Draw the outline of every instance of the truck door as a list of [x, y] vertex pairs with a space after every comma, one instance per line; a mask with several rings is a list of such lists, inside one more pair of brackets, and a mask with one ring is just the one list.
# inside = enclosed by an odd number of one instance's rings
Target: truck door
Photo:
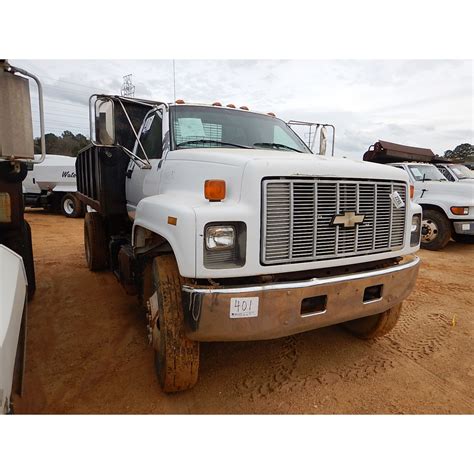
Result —
[[163, 157], [163, 107], [159, 107], [146, 115], [140, 130], [139, 135], [140, 144], [136, 141], [133, 151], [137, 156], [143, 159], [148, 159], [151, 165], [151, 169], [141, 169], [136, 163], [131, 160], [127, 170], [126, 185], [126, 189], [127, 209], [130, 216], [134, 218], [136, 207], [142, 198], [158, 194], [159, 186], [161, 162]]

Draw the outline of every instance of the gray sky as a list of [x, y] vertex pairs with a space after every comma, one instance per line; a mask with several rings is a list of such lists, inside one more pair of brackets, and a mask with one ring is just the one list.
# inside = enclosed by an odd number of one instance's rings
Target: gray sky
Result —
[[[336, 127], [336, 154], [359, 159], [369, 146], [379, 139], [415, 146], [427, 147], [440, 154], [464, 142], [473, 143], [473, 61], [445, 60], [305, 60], [176, 60], [176, 97], [187, 101], [209, 103], [217, 100], [225, 104], [246, 105], [252, 110], [266, 112], [271, 111], [284, 120], [294, 119], [334, 123]], [[88, 135], [88, 97], [95, 92], [120, 94], [123, 74], [132, 74], [136, 89], [135, 96], [167, 101], [173, 101], [172, 61], [168, 60], [12, 60], [11, 63], [37, 74], [43, 82], [45, 90], [46, 130], [58, 134], [66, 129]], [[36, 134], [38, 130], [37, 115], [34, 120]]]

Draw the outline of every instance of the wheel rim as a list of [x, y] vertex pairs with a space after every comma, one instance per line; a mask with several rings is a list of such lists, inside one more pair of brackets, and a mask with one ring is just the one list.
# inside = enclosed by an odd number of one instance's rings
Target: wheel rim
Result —
[[63, 208], [66, 214], [70, 215], [71, 214], [74, 212], [74, 204], [72, 200], [68, 198], [64, 200], [63, 204]]
[[439, 229], [435, 221], [431, 220], [432, 219], [422, 220], [422, 230], [421, 234], [422, 234], [421, 238], [422, 242], [427, 243], [429, 243], [433, 241], [437, 238]]

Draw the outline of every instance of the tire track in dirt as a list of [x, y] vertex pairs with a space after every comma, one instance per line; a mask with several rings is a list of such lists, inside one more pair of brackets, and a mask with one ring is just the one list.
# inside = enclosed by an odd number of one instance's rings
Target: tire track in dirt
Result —
[[298, 360], [302, 353], [298, 343], [298, 336], [292, 336], [282, 339], [274, 357], [275, 362], [263, 376], [252, 374], [247, 377], [236, 386], [239, 394], [252, 400], [259, 398], [265, 398], [275, 392], [291, 392], [308, 388], [309, 384], [317, 383], [322, 386], [327, 386], [346, 381], [351, 382], [370, 379], [380, 374], [404, 365], [403, 356], [415, 362], [431, 355], [443, 346], [449, 335], [450, 321], [447, 315], [441, 312], [436, 312], [420, 315], [417, 311], [417, 303], [413, 301], [407, 301], [404, 306], [402, 315], [397, 325], [388, 335], [373, 341], [362, 342], [366, 347], [366, 354], [357, 360], [350, 359], [348, 364], [341, 363], [327, 370], [313, 366], [310, 374], [298, 373], [297, 368]]

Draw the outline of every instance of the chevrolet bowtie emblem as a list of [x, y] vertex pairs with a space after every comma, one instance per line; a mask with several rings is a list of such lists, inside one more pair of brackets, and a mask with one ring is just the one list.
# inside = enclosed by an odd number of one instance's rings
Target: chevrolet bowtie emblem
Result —
[[361, 214], [357, 214], [354, 212], [346, 212], [343, 214], [334, 216], [332, 223], [334, 225], [341, 225], [345, 228], [350, 228], [354, 227], [358, 224], [360, 224], [365, 220], [365, 215]]

